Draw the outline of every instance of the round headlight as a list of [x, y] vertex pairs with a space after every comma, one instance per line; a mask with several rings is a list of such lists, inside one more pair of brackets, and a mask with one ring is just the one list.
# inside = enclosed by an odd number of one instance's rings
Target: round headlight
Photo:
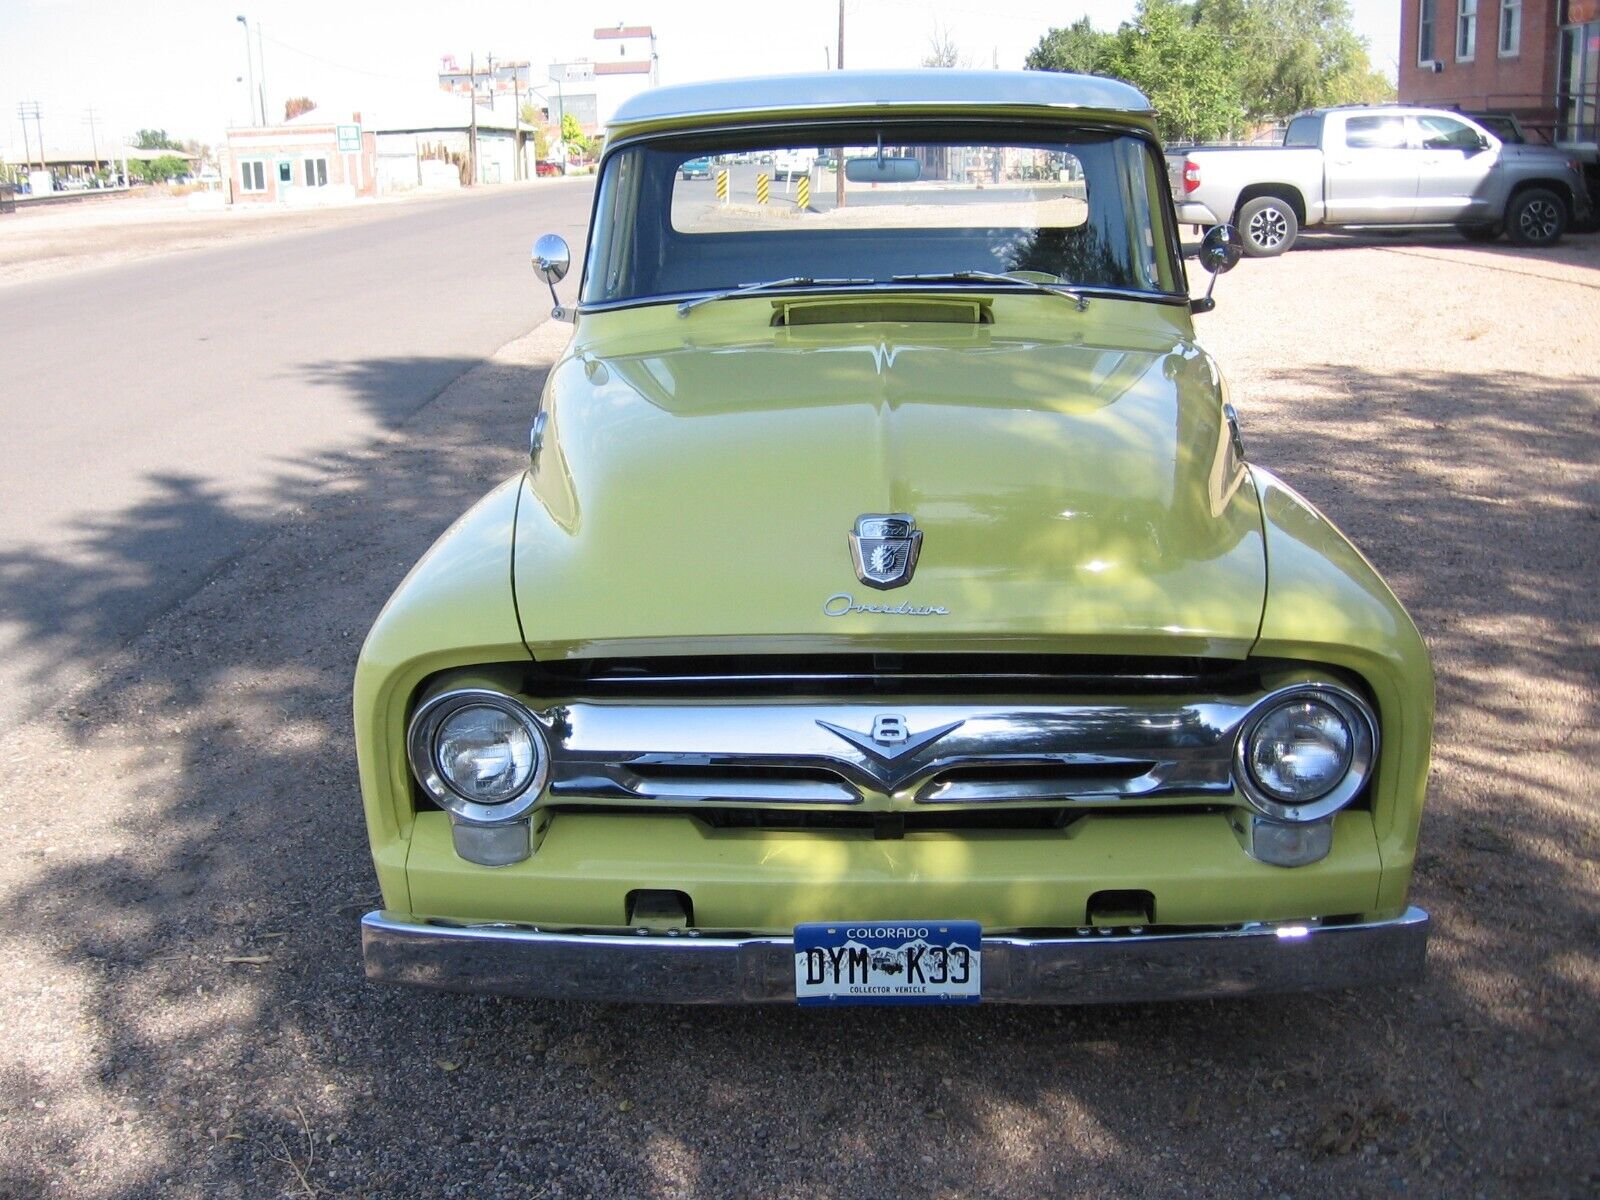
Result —
[[467, 799], [482, 804], [497, 804], [516, 797], [530, 781], [534, 767], [535, 751], [531, 732], [509, 713], [494, 705], [474, 704], [456, 710], [441, 723], [434, 739], [434, 756], [442, 778], [451, 789]]
[[418, 710], [409, 730], [408, 749], [412, 768], [422, 786], [448, 811], [471, 822], [496, 822], [514, 819], [524, 814], [537, 799], [547, 772], [548, 752], [541, 727], [530, 711], [509, 696], [475, 689], [448, 693], [430, 700]]
[[1287, 821], [1310, 821], [1326, 817], [1352, 800], [1369, 775], [1376, 742], [1376, 725], [1367, 706], [1353, 695], [1324, 684], [1280, 693], [1262, 704], [1245, 726], [1237, 748], [1239, 785], [1253, 805], [1268, 816]]

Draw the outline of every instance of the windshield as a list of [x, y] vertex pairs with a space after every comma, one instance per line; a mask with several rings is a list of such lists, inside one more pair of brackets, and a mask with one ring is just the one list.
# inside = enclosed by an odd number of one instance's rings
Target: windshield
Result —
[[[772, 280], [847, 279], [861, 286], [913, 275], [1006, 274], [1028, 281], [1176, 296], [1184, 292], [1159, 197], [1163, 175], [1151, 145], [1135, 135], [1052, 126], [1048, 129], [972, 130], [898, 124], [762, 131], [656, 140], [623, 147], [607, 156], [600, 185], [583, 298], [588, 305], [688, 295]], [[968, 278], [954, 283], [993, 288], [996, 281]], [[710, 175], [699, 178], [699, 161], [710, 159]]]

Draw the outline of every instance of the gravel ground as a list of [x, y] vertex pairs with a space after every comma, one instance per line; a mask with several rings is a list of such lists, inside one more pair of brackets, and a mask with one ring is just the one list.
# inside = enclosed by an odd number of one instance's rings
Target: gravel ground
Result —
[[[0, 1018], [0, 1194], [19, 1197], [1140, 1196], [1587, 1196], [1600, 1194], [1600, 821], [1596, 818], [1600, 391], [1595, 365], [1600, 239], [1538, 254], [1456, 241], [1316, 238], [1283, 259], [1246, 263], [1218, 284], [1218, 311], [1199, 320], [1230, 373], [1249, 449], [1325, 508], [1364, 548], [1414, 612], [1437, 657], [1440, 714], [1431, 799], [1414, 895], [1438, 920], [1428, 980], [1414, 989], [1249, 1001], [1077, 1010], [683, 1011], [452, 998], [367, 987], [359, 971], [356, 918], [375, 898], [357, 799], [348, 711], [350, 671], [368, 620], [420, 549], [489, 482], [515, 470], [549, 337], [537, 334], [466, 377], [383, 443], [357, 456], [286, 465], [281, 491], [291, 515], [262, 525], [248, 550], [101, 669], [98, 684], [8, 737], [0, 950], [9, 972]], [[138, 525], [105, 536], [140, 570]], [[355, 373], [357, 384], [413, 365], [384, 360]]]

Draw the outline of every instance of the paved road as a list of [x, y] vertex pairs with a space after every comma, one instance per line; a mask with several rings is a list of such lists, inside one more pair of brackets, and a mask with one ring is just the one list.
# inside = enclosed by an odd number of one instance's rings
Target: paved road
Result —
[[549, 298], [528, 267], [527, 248], [538, 233], [555, 230], [580, 246], [593, 190], [587, 182], [563, 182], [392, 210], [352, 225], [261, 240], [0, 289], [0, 322], [8, 370], [0, 410], [0, 723], [43, 686], [66, 682], [195, 588], [219, 563], [237, 554], [351, 451], [396, 425], [496, 348], [546, 318]]

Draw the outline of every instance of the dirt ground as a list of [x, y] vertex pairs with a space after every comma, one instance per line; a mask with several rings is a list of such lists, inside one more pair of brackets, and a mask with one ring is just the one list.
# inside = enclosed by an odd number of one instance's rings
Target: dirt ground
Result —
[[[10, 736], [4, 760], [0, 1026], [0, 1195], [20, 1197], [966, 1197], [1575, 1197], [1600, 1195], [1600, 738], [1600, 469], [1600, 238], [1539, 254], [1439, 239], [1314, 238], [1281, 260], [1247, 261], [1217, 286], [1218, 309], [1198, 322], [1231, 376], [1248, 449], [1324, 508], [1366, 551], [1411, 609], [1434, 651], [1440, 693], [1435, 765], [1414, 896], [1437, 919], [1427, 980], [1414, 988], [1234, 1002], [1043, 1010], [659, 1010], [447, 997], [368, 987], [360, 974], [356, 919], [376, 899], [358, 803], [348, 709], [351, 668], [368, 621], [422, 547], [489, 483], [516, 469], [550, 337], [515, 344], [360, 456], [286, 465], [281, 493], [292, 515], [262, 526], [250, 549], [103, 668], [97, 685]], [[104, 536], [138, 570], [141, 528], [201, 517], [193, 498], [137, 511]], [[65, 608], [94, 605], [96, 584], [41, 561]], [[364, 363], [355, 382], [376, 389], [415, 362]]]

